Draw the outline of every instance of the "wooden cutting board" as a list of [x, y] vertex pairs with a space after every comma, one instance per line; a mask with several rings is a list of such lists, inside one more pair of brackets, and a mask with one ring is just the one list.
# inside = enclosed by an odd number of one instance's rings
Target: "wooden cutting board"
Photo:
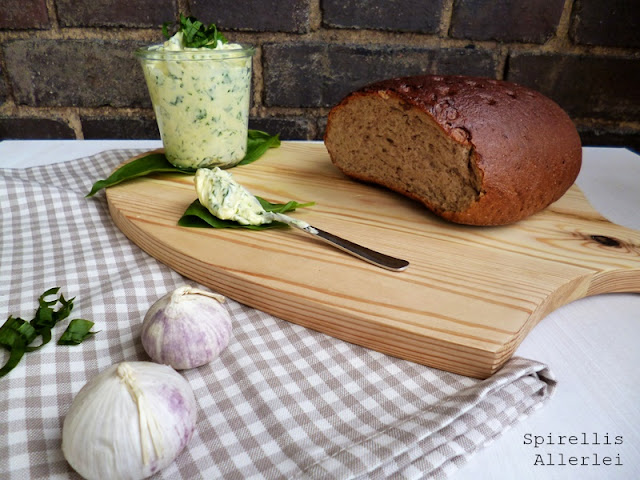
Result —
[[612, 224], [594, 211], [576, 185], [560, 200], [542, 212], [516, 224], [502, 227], [471, 227], [442, 222], [418, 203], [389, 191], [347, 178], [332, 165], [323, 143], [285, 142], [253, 164], [232, 169], [233, 176], [253, 193], [274, 202], [313, 201], [317, 204], [291, 214], [317, 227], [382, 252], [408, 260], [411, 266], [403, 272], [387, 271], [354, 258], [295, 229], [257, 231], [230, 229], [221, 230], [177, 227], [176, 222], [196, 196], [192, 176], [166, 174], [134, 180], [106, 190], [113, 222], [140, 248], [183, 275], [240, 302], [298, 324], [394, 356], [472, 377], [487, 378], [503, 365], [534, 326], [551, 311], [578, 298], [609, 292], [640, 292], [640, 232]]

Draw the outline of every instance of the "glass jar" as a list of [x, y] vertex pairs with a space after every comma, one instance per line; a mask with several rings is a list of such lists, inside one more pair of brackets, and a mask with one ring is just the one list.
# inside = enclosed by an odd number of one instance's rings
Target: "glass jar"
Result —
[[233, 166], [240, 162], [246, 154], [251, 85], [253, 48], [234, 44], [228, 44], [221, 48], [209, 49], [205, 48], [178, 50], [166, 50], [158, 46], [142, 47], [136, 51], [144, 73], [167, 159], [177, 167], [192, 169], [217, 166], [224, 168]]

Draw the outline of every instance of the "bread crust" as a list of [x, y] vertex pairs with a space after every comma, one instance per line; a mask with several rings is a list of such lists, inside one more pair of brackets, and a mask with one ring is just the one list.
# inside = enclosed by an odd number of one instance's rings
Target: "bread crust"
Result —
[[[512, 223], [538, 212], [560, 198], [573, 184], [580, 170], [582, 155], [581, 142], [575, 126], [565, 111], [550, 99], [535, 91], [513, 83], [476, 77], [430, 75], [390, 79], [369, 85], [345, 97], [329, 114], [324, 140], [333, 163], [346, 174], [364, 181], [380, 184], [421, 201], [436, 214], [452, 222], [475, 225], [499, 225]], [[471, 158], [481, 179], [481, 185], [476, 199], [462, 211], [444, 210], [441, 205], [406, 190], [397, 184], [392, 185], [384, 178], [376, 178], [351, 171], [348, 167], [348, 154], [340, 151], [333, 140], [336, 129], [352, 128], [340, 123], [341, 110], [364, 97], [375, 98], [383, 102], [393, 97], [412, 109], [425, 114], [437, 124], [449, 140], [470, 148]]]

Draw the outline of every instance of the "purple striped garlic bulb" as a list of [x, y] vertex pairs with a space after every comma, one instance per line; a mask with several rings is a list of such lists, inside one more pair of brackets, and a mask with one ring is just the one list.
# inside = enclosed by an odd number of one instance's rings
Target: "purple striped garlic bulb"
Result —
[[170, 367], [151, 362], [131, 361], [113, 365], [92, 378], [76, 395], [64, 420], [62, 432], [62, 449], [65, 459], [86, 480], [116, 479], [139, 480], [150, 476], [170, 465], [190, 441], [196, 428], [197, 406], [193, 390], [185, 378]]
[[176, 371], [202, 366], [216, 359], [228, 345], [231, 333], [231, 317], [222, 303], [226, 300], [224, 296], [188, 286], [183, 286], [164, 296], [154, 303], [147, 312], [143, 321], [141, 338], [144, 349], [154, 362], [172, 366]]

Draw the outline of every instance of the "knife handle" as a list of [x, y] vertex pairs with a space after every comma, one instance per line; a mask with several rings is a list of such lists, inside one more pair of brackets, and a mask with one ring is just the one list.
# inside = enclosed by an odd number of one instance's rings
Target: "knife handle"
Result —
[[280, 221], [297, 228], [343, 251], [372, 264], [393, 271], [401, 271], [406, 269], [409, 265], [408, 261], [400, 259], [375, 251], [312, 226], [306, 222], [293, 218], [281, 213], [269, 212], [269, 219]]
[[302, 228], [302, 230], [354, 256], [377, 266], [394, 271], [404, 271], [409, 265], [408, 261], [390, 256], [370, 249], [335, 235], [312, 226], [306, 228]]

